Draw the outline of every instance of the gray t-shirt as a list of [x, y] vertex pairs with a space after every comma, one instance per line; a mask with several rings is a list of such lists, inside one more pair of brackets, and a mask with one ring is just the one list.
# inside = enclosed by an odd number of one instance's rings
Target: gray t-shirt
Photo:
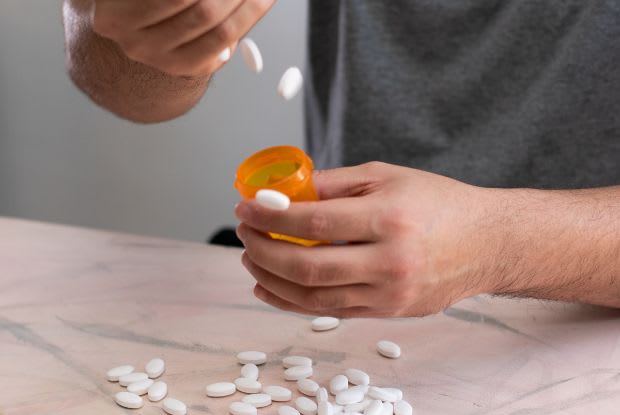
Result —
[[309, 150], [319, 168], [354, 165], [374, 159], [435, 172], [478, 185], [504, 187], [573, 188], [620, 184], [620, 0], [310, 0], [309, 70], [306, 91], [306, 125]]

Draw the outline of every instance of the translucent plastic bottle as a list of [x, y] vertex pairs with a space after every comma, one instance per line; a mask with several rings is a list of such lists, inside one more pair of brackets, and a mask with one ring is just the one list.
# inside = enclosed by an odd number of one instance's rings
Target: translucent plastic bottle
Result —
[[[306, 201], [315, 201], [319, 200], [313, 184], [312, 175], [314, 167], [312, 161], [301, 149], [291, 146], [278, 146], [262, 150], [254, 154], [241, 163], [236, 174], [235, 187], [243, 199], [253, 199], [258, 191], [262, 189], [271, 189], [286, 194], [293, 202]], [[285, 235], [270, 233], [272, 238], [284, 240], [307, 246], [317, 245], [322, 242], [307, 240]]]

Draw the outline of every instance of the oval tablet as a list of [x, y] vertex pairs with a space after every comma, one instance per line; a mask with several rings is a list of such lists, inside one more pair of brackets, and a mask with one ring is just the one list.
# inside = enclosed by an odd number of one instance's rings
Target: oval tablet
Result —
[[280, 192], [274, 190], [268, 189], [260, 189], [256, 194], [255, 198], [258, 204], [266, 208], [274, 210], [283, 211], [287, 210], [290, 206], [290, 200], [288, 196]]
[[268, 406], [272, 404], [272, 400], [270, 395], [265, 393], [257, 393], [255, 394], [251, 394], [246, 396], [242, 398], [242, 402], [249, 404], [257, 408], [262, 408]]
[[284, 374], [285, 380], [290, 381], [297, 381], [301, 379], [307, 378], [313, 375], [313, 368], [310, 366], [295, 366], [285, 370]]
[[318, 317], [312, 321], [312, 330], [317, 331], [325, 331], [334, 329], [339, 326], [339, 319], [332, 317]]
[[249, 404], [242, 402], [236, 402], [232, 402], [229, 406], [229, 410], [230, 414], [235, 415], [257, 415], [257, 408]]
[[381, 415], [393, 415], [393, 407], [392, 403], [386, 402], [385, 403], [384, 401], [382, 410]]
[[329, 387], [330, 389], [331, 394], [335, 395], [340, 392], [347, 389], [348, 387], [349, 382], [347, 377], [343, 375], [335, 375], [330, 381]]
[[278, 386], [266, 386], [261, 390], [265, 393], [271, 396], [272, 401], [281, 402], [290, 401], [292, 398], [292, 391], [284, 387]]
[[302, 73], [299, 68], [295, 67], [291, 67], [285, 71], [279, 83], [277, 88], [278, 94], [286, 100], [290, 100], [296, 96], [300, 91], [303, 85], [303, 77]]
[[380, 400], [386, 402], [394, 402], [398, 401], [397, 396], [394, 392], [382, 388], [371, 386], [368, 391], [368, 397], [372, 399]]
[[297, 387], [300, 392], [308, 396], [315, 397], [320, 387], [318, 383], [313, 380], [304, 378], [297, 381]]
[[262, 72], [263, 68], [263, 59], [260, 50], [257, 45], [252, 39], [248, 38], [244, 38], [240, 43], [240, 49], [245, 62], [248, 67], [253, 71], [257, 73]]
[[262, 388], [262, 384], [255, 380], [247, 378], [237, 378], [234, 383], [236, 385], [236, 389], [241, 392], [251, 394], [260, 392]]
[[345, 373], [350, 383], [354, 385], [369, 385], [370, 379], [368, 374], [358, 369], [346, 369]]
[[248, 379], [258, 380], [259, 375], [259, 371], [258, 367], [254, 364], [252, 363], [248, 363], [250, 364], [245, 364], [241, 369], [241, 377], [250, 378]]
[[399, 346], [395, 343], [387, 340], [382, 340], [377, 343], [377, 350], [382, 356], [394, 359], [399, 358], [401, 354], [401, 350]]
[[348, 405], [358, 403], [364, 401], [364, 393], [360, 390], [351, 389], [347, 389], [341, 391], [336, 394], [336, 403], [340, 405]]
[[235, 393], [238, 387], [233, 383], [227, 382], [220, 382], [218, 383], [211, 384], [206, 387], [206, 395], [210, 397], [223, 397], [231, 395]]
[[[363, 412], [373, 401], [369, 399], [363, 399], [361, 402], [349, 404], [345, 406], [344, 410], [346, 411], [344, 412]], [[351, 390], [350, 388], [349, 391]]]
[[[398, 400], [400, 401], [395, 402], [393, 407], [394, 413], [396, 415], [412, 415], [413, 413], [413, 409], [411, 405], [406, 401], [402, 400]], [[368, 414], [371, 415], [373, 414]]]
[[318, 403], [317, 408], [317, 414], [320, 415], [333, 415], [333, 408], [332, 404], [326, 401], [322, 401]]
[[262, 352], [256, 351], [246, 351], [240, 352], [237, 356], [239, 363], [243, 365], [251, 363], [257, 365], [263, 365], [266, 361], [266, 354]]
[[151, 379], [146, 379], [141, 381], [130, 383], [127, 387], [127, 391], [138, 395], [142, 395], [146, 394], [149, 388], [153, 385], [154, 381]]
[[295, 366], [312, 366], [313, 362], [311, 358], [303, 356], [298, 356], [292, 355], [294, 356], [289, 356], [285, 357], [282, 361], [283, 365], [285, 368], [289, 368]]
[[121, 376], [124, 376], [134, 372], [134, 367], [130, 365], [123, 365], [111, 369], [107, 371], [106, 376], [108, 380], [113, 382], [117, 382]]
[[130, 409], [137, 409], [143, 407], [143, 399], [139, 396], [135, 394], [129, 392], [123, 391], [124, 392], [119, 392], [115, 394], [115, 402], [120, 406]]
[[148, 375], [146, 373], [140, 372], [134, 372], [129, 374], [119, 377], [119, 383], [121, 386], [125, 386], [125, 387], [132, 383], [148, 379]]
[[145, 371], [149, 378], [153, 379], [157, 378], [163, 374], [165, 370], [165, 363], [163, 359], [159, 358], [154, 358], [148, 362], [145, 366]]
[[316, 403], [310, 399], [306, 397], [298, 397], [295, 401], [295, 405], [298, 411], [303, 415], [316, 415], [318, 407]]
[[153, 402], [157, 402], [163, 399], [167, 394], [168, 387], [166, 383], [162, 381], [154, 382], [153, 385], [148, 389], [147, 394], [149, 400]]
[[395, 402], [403, 399], [403, 391], [397, 388], [386, 387], [381, 389], [391, 394], [395, 397], [395, 401], [392, 402]]
[[344, 406], [336, 404], [332, 404], [333, 410], [334, 415], [340, 414], [340, 413], [344, 412]]
[[162, 403], [162, 407], [165, 412], [171, 415], [185, 415], [187, 412], [187, 408], [186, 404], [179, 400], [172, 398], [166, 398]]
[[296, 409], [292, 407], [287, 405], [284, 405], [279, 408], [278, 409], [278, 415], [300, 415], [300, 412]]
[[218, 59], [222, 62], [227, 62], [230, 60], [231, 56], [231, 51], [230, 47], [229, 47], [225, 49], [218, 55]]
[[324, 401], [328, 401], [329, 399], [329, 397], [327, 389], [323, 387], [322, 387], [320, 388], [319, 388], [316, 394], [316, 398], [318, 402]]
[[381, 414], [383, 410], [383, 405], [382, 401], [378, 400], [373, 400], [370, 404], [364, 411], [364, 415], [381, 415]]

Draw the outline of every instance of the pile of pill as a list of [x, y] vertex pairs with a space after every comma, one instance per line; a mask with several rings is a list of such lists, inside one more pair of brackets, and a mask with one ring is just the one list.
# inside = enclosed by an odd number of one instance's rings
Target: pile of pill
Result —
[[[280, 80], [277, 87], [278, 94], [287, 101], [293, 99], [299, 93], [303, 86], [303, 76], [301, 70], [297, 67], [290, 67], [285, 71]], [[261, 51], [255, 41], [246, 37], [239, 44], [239, 48], [241, 52], [243, 59], [250, 70], [256, 73], [261, 73], [264, 67], [264, 63]], [[232, 53], [230, 48], [227, 48], [218, 55], [221, 62], [226, 62], [230, 60]]]
[[[302, 394], [295, 399], [293, 405], [283, 405], [278, 408], [278, 415], [413, 415], [413, 407], [403, 399], [403, 393], [399, 388], [371, 386], [370, 376], [365, 372], [356, 368], [346, 369], [343, 374], [335, 375], [324, 388], [311, 378], [314, 374], [312, 357], [292, 355], [282, 359], [284, 381], [295, 382], [297, 391]], [[211, 398], [221, 398], [230, 396], [238, 392], [245, 394], [241, 400], [230, 403], [229, 409], [230, 415], [257, 415], [259, 408], [269, 407], [275, 402], [293, 402], [293, 391], [287, 387], [279, 385], [264, 385], [259, 381], [260, 373], [259, 367], [267, 362], [267, 354], [259, 351], [244, 351], [235, 356], [241, 365], [240, 376], [232, 382], [226, 381], [209, 384], [206, 388], [206, 395]], [[165, 361], [160, 358], [154, 358], [147, 363], [143, 372], [136, 372], [132, 365], [123, 365], [108, 370], [106, 376], [110, 382], [117, 382], [127, 390], [114, 394], [115, 403], [127, 409], [138, 409], [144, 406], [142, 395], [146, 395], [151, 402], [163, 401], [161, 407], [168, 415], [187, 415], [187, 404], [173, 398], [166, 398], [168, 387], [164, 381], [154, 381], [165, 372]], [[391, 341], [381, 340], [376, 345], [377, 352], [384, 357], [394, 359], [400, 357], [401, 351], [399, 346]], [[321, 332], [332, 330], [339, 326], [340, 321], [333, 317], [318, 317], [311, 322], [312, 331]], [[330, 394], [335, 398], [330, 402]]]
[[158, 402], [163, 400], [162, 405], [162, 409], [167, 413], [171, 415], [185, 415], [187, 412], [187, 406], [182, 402], [173, 398], [166, 398], [168, 391], [168, 387], [166, 383], [162, 381], [154, 381], [165, 372], [165, 363], [163, 359], [159, 358], [153, 358], [145, 366], [144, 372], [136, 372], [134, 367], [130, 365], [124, 365], [113, 368], [107, 371], [106, 378], [111, 382], [118, 382], [120, 386], [126, 387], [126, 391], [119, 392], [114, 395], [114, 399], [117, 404], [125, 408], [132, 409], [142, 408], [144, 405], [144, 400], [141, 395], [147, 395], [150, 402]]

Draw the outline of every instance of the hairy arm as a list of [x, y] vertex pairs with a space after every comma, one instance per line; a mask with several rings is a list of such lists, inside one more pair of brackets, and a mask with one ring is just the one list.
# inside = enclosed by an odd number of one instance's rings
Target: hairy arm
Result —
[[91, 16], [92, 0], [65, 0], [63, 7], [67, 65], [69, 74], [74, 83], [96, 103], [121, 117], [137, 122], [146, 123], [160, 122], [178, 117], [192, 108], [204, 94], [208, 84], [209, 76], [177, 76], [168, 74], [152, 67], [129, 59], [116, 42], [96, 34], [91, 25]]
[[496, 268], [492, 274], [498, 275], [489, 288], [491, 293], [580, 302], [620, 308], [620, 186], [606, 188], [566, 191], [521, 190], [494, 190], [504, 202], [500, 204], [503, 214], [503, 224], [508, 231], [502, 237], [501, 250], [497, 256]]

